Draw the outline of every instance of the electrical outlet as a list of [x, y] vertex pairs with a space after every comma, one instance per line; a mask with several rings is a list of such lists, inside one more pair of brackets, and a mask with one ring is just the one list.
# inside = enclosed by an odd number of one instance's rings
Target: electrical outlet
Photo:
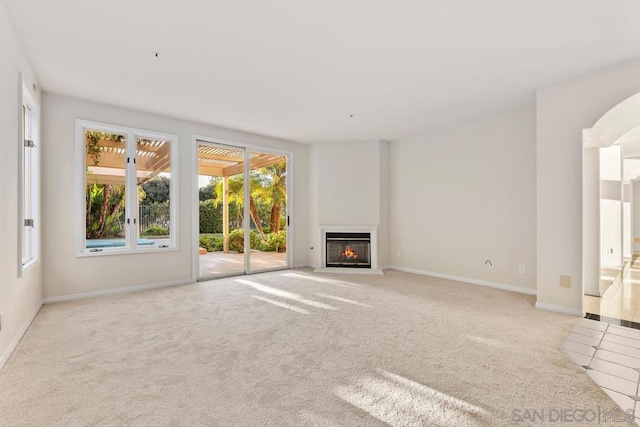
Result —
[[518, 272], [521, 274], [526, 274], [526, 265], [524, 264], [520, 264], [518, 267]]
[[176, 269], [177, 265], [175, 260], [171, 260], [169, 264], [169, 268], [172, 269]]
[[571, 287], [571, 276], [561, 275], [560, 278], [560, 287], [569, 288]]
[[397, 250], [397, 257], [401, 257], [401, 253], [400, 250]]

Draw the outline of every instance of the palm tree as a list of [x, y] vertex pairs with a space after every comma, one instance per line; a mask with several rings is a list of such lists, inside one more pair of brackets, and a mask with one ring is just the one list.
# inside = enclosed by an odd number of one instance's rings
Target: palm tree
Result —
[[[234, 204], [236, 208], [236, 223], [240, 229], [243, 218], [244, 194], [244, 174], [239, 174], [229, 178], [228, 183], [228, 199], [229, 204]], [[250, 191], [249, 204], [250, 214], [263, 240], [266, 238], [256, 204], [255, 199], [261, 189], [261, 185], [258, 179], [254, 179], [253, 173], [250, 180]], [[216, 197], [214, 201], [214, 206], [218, 206], [223, 200], [223, 182], [221, 180], [215, 187]]]
[[275, 233], [280, 231], [280, 221], [283, 207], [286, 202], [286, 162], [282, 162], [277, 164], [258, 169], [262, 178], [260, 192], [261, 200], [271, 205], [270, 226], [270, 232]]
[[[266, 240], [258, 206], [265, 207], [270, 205], [270, 233], [280, 232], [280, 222], [283, 207], [286, 202], [286, 161], [277, 164], [250, 171], [250, 185], [249, 208], [251, 217], [263, 240]], [[240, 174], [228, 178], [228, 202], [236, 208], [236, 223], [238, 227], [242, 227], [244, 199], [244, 175]], [[213, 204], [217, 207], [223, 200], [223, 182], [219, 181], [215, 188], [216, 197]]]
[[86, 186], [86, 238], [93, 238], [110, 237], [120, 230], [120, 226], [119, 222], [125, 202], [125, 193], [123, 185], [117, 185], [93, 183]]

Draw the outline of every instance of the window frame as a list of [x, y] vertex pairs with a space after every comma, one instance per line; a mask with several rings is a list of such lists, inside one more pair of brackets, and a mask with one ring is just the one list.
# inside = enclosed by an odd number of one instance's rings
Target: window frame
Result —
[[[76, 256], [81, 257], [149, 253], [172, 251], [178, 251], [179, 208], [178, 193], [177, 189], [179, 184], [178, 163], [178, 149], [179, 139], [178, 135], [80, 119], [76, 119], [76, 187]], [[135, 227], [126, 224], [125, 241], [125, 247], [103, 248], [97, 252], [86, 248], [86, 155], [85, 134], [86, 130], [105, 132], [126, 135], [125, 148], [126, 156], [135, 158], [137, 149], [137, 138], [144, 138], [162, 140], [170, 143], [170, 172], [171, 176], [170, 193], [170, 229], [171, 241], [168, 247], [150, 247], [137, 245], [138, 239], [139, 210], [136, 187], [137, 167], [136, 162], [131, 162], [125, 165], [126, 200], [125, 205], [125, 212], [134, 212]]]
[[[21, 74], [19, 80], [19, 108], [18, 121], [19, 125], [18, 140], [18, 216], [18, 277], [25, 275], [28, 271], [39, 263], [40, 259], [41, 234], [40, 217], [41, 192], [40, 179], [40, 106], [36, 99], [28, 89]], [[25, 238], [28, 238], [28, 255], [24, 257], [25, 243]], [[25, 225], [25, 219], [33, 220], [33, 225], [29, 226]], [[34, 141], [32, 145], [27, 145], [26, 140]], [[30, 230], [27, 237], [27, 226]], [[28, 125], [28, 132], [25, 131]]]

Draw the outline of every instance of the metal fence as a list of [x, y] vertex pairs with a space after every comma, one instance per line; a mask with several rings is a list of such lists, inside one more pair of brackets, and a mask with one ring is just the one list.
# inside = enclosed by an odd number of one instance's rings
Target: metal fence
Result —
[[[158, 226], [170, 229], [170, 206], [162, 205], [152, 205], [150, 206], [139, 206], [139, 213], [138, 217], [139, 229], [139, 234], [144, 234], [147, 229], [151, 226]], [[121, 229], [124, 229], [126, 218], [124, 207], [122, 208], [120, 216]]]

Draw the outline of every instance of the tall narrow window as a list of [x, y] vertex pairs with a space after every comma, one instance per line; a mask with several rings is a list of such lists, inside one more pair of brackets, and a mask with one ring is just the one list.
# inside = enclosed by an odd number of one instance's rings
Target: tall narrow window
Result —
[[86, 154], [85, 185], [85, 231], [86, 235], [85, 248], [90, 250], [114, 247], [126, 247], [126, 242], [126, 168], [127, 164], [126, 141], [126, 136], [120, 133], [103, 132], [89, 129], [84, 131]]
[[137, 192], [136, 190], [139, 215], [136, 230], [138, 237], [138, 241], [141, 246], [157, 245], [159, 247], [166, 247], [171, 244], [171, 186], [172, 186], [170, 169], [171, 159], [171, 142], [152, 138], [136, 137], [136, 144]]
[[172, 164], [175, 157], [172, 153], [177, 141], [177, 136], [161, 134], [78, 120], [78, 130], [79, 146], [82, 151], [83, 183], [82, 240], [79, 252], [94, 254], [175, 248], [175, 213], [175, 172], [172, 179]]
[[39, 118], [37, 104], [24, 85], [22, 91], [20, 142], [21, 149], [20, 154], [21, 159], [19, 180], [20, 186], [19, 221], [20, 233], [20, 245], [21, 273], [39, 260], [39, 187], [38, 128]]

